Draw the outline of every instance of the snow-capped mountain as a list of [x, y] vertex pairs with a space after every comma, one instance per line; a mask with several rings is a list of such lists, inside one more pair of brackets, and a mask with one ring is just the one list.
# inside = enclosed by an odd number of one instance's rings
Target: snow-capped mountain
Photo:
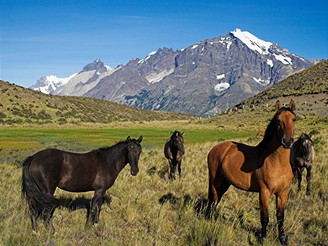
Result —
[[148, 54], [142, 59], [132, 59], [125, 65], [120, 66], [113, 70], [105, 69], [95, 61], [98, 65], [93, 66], [89, 64], [60, 89], [56, 89], [52, 94], [69, 95], [80, 95], [112, 101], [144, 109], [182, 112], [206, 117], [214, 115], [256, 94], [284, 78], [300, 70], [312, 65], [313, 63], [282, 48], [277, 44], [262, 40], [249, 32], [237, 29], [224, 36], [208, 39], [191, 45], [184, 49], [175, 51], [169, 48], [162, 48]]
[[95, 61], [85, 66], [82, 71], [77, 74], [72, 78], [63, 86], [52, 93], [52, 94], [57, 95], [82, 96], [87, 92], [97, 85], [101, 79], [112, 74], [115, 70], [111, 69], [110, 67], [105, 65], [100, 59], [96, 59]]
[[48, 76], [44, 76], [39, 79], [36, 84], [30, 87], [31, 89], [38, 90], [44, 93], [49, 94], [60, 95], [81, 96], [96, 85], [102, 77], [110, 75], [114, 70], [109, 67], [103, 63], [100, 59], [97, 59], [91, 63], [86, 65], [81, 72], [72, 75], [66, 78], [59, 78], [53, 75]]
[[58, 89], [64, 86], [70, 79], [76, 75], [77, 74], [74, 74], [66, 78], [58, 78], [57, 76], [53, 75], [43, 76], [38, 80], [37, 80], [36, 84], [30, 87], [31, 89], [39, 91], [46, 94], [50, 94], [54, 92]]
[[[146, 59], [148, 63], [144, 63], [144, 59], [132, 61], [118, 71], [114, 73], [115, 77], [109, 77], [86, 94], [88, 96], [106, 99], [129, 105], [134, 107], [153, 110], [159, 110], [181, 112], [203, 116], [211, 116], [221, 112], [245, 99], [254, 95], [289, 75], [312, 64], [311, 62], [291, 53], [275, 44], [260, 39], [248, 32], [237, 29], [224, 36], [205, 40], [178, 51], [171, 50], [165, 54], [161, 50], [151, 53], [151, 58]], [[112, 85], [115, 84], [129, 84], [134, 89], [127, 91], [122, 88], [119, 94], [115, 94]], [[168, 72], [155, 83], [148, 83], [149, 73], [160, 74], [164, 71]], [[164, 61], [166, 66], [157, 66]], [[153, 73], [155, 67], [158, 71]]]

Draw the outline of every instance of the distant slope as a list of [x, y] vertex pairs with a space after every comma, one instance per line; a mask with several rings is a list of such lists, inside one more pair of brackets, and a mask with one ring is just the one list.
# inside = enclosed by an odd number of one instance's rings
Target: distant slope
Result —
[[164, 112], [156, 112], [138, 109], [134, 109], [127, 106], [120, 105], [116, 103], [89, 98], [79, 97], [64, 97], [48, 95], [8, 83], [0, 80], [0, 125], [19, 124], [65, 124], [70, 123], [74, 124], [93, 123], [109, 123], [115, 121], [141, 121], [160, 120], [189, 119], [194, 118], [191, 116], [180, 114]]
[[276, 100], [279, 100], [281, 103], [288, 104], [292, 98], [296, 103], [296, 109], [299, 113], [304, 114], [308, 113], [319, 116], [328, 116], [328, 60], [325, 60], [302, 71], [288, 77], [279, 82], [268, 89], [263, 91], [255, 96], [240, 103], [237, 107], [242, 105], [249, 106], [258, 106], [269, 105], [273, 106]]

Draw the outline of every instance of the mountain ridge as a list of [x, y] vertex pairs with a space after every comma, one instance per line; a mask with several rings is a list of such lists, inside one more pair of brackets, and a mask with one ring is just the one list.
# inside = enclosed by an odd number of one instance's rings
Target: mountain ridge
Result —
[[174, 50], [170, 48], [160, 48], [156, 51], [148, 54], [142, 59], [132, 59], [125, 65], [120, 66], [110, 72], [89, 80], [76, 79], [74, 83], [68, 83], [63, 87], [70, 87], [70, 90], [59, 90], [51, 93], [59, 95], [70, 95], [92, 97], [116, 102], [137, 108], [162, 111], [181, 112], [206, 117], [215, 115], [271, 86], [284, 78], [313, 64], [312, 62], [289, 52], [277, 44], [261, 40], [249, 32], [237, 29], [225, 35], [204, 40], [180, 50]]

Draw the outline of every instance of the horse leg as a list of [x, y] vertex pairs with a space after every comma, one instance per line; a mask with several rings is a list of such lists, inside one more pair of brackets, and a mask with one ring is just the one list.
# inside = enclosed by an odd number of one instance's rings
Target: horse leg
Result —
[[219, 203], [222, 197], [226, 191], [227, 191], [231, 184], [229, 182], [224, 179], [223, 179], [220, 187], [218, 193], [217, 203]]
[[92, 199], [90, 211], [87, 221], [87, 223], [92, 224], [97, 224], [99, 220], [99, 216], [103, 200], [103, 196], [105, 195], [106, 190], [104, 189], [100, 189], [95, 191], [94, 196]]
[[218, 195], [215, 187], [213, 184], [211, 177], [209, 177], [209, 181], [208, 196], [208, 202], [205, 214], [205, 215], [208, 220], [211, 216], [211, 212], [213, 207], [213, 204], [215, 204], [217, 200]]
[[170, 159], [168, 159], [169, 165], [169, 179], [173, 179], [172, 175], [172, 171], [173, 167], [172, 164], [172, 160]]
[[276, 194], [276, 207], [277, 211], [276, 212], [278, 227], [279, 241], [280, 239], [281, 244], [286, 245], [288, 244], [288, 238], [289, 237], [285, 236], [284, 229], [284, 208], [287, 200], [288, 194], [288, 189], [286, 189], [286, 190], [280, 193]]
[[262, 243], [266, 237], [267, 231], [266, 229], [269, 222], [269, 217], [268, 210], [270, 193], [269, 191], [265, 189], [266, 190], [261, 190], [259, 194], [260, 206], [261, 227], [261, 237], [260, 239]]
[[178, 161], [178, 168], [179, 178], [181, 178], [181, 161], [182, 160]]
[[223, 195], [228, 189], [230, 187], [230, 183], [224, 179], [221, 175], [219, 175], [214, 179], [214, 183], [209, 177], [209, 181], [208, 200], [208, 206], [206, 212], [206, 217], [209, 218], [211, 213], [212, 208], [216, 206], [220, 201]]
[[307, 168], [307, 174], [306, 176], [307, 182], [306, 195], [310, 195], [311, 183], [310, 185], [311, 179], [311, 171], [312, 167], [310, 164]]
[[52, 229], [54, 229], [54, 228], [51, 222], [51, 218], [52, 218], [54, 211], [57, 205], [55, 200], [53, 196], [55, 192], [57, 184], [53, 182], [47, 182], [49, 181], [43, 179], [39, 180], [38, 185], [41, 193], [42, 192], [43, 193], [42, 198], [39, 198], [39, 203], [36, 207], [32, 208], [33, 212], [32, 211], [31, 218], [33, 231], [37, 231], [37, 219], [40, 217], [44, 220], [46, 228], [49, 228], [50, 224]]
[[170, 165], [170, 172], [169, 179], [173, 179], [173, 180], [175, 179], [176, 165], [177, 164], [176, 161], [172, 160], [169, 161]]
[[298, 192], [300, 192], [301, 188], [302, 176], [303, 168], [297, 168], [297, 172], [298, 184]]
[[38, 228], [37, 221], [38, 215], [38, 211], [32, 208], [30, 210], [31, 214], [30, 217], [31, 219], [33, 232], [37, 233]]
[[51, 220], [55, 210], [55, 207], [48, 207], [50, 208], [46, 208], [43, 213], [44, 215], [44, 219], [46, 227], [47, 228], [52, 227], [50, 228], [54, 230], [54, 229], [53, 225], [51, 221]]

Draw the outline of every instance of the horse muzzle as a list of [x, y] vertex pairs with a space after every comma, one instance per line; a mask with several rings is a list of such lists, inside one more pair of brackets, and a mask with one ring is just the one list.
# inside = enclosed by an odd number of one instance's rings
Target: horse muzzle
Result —
[[136, 176], [138, 174], [139, 170], [138, 168], [132, 168], [131, 167], [130, 172], [132, 176]]
[[293, 144], [294, 143], [294, 139], [291, 137], [289, 138], [283, 138], [282, 141], [282, 146], [285, 148], [291, 148], [291, 147]]

